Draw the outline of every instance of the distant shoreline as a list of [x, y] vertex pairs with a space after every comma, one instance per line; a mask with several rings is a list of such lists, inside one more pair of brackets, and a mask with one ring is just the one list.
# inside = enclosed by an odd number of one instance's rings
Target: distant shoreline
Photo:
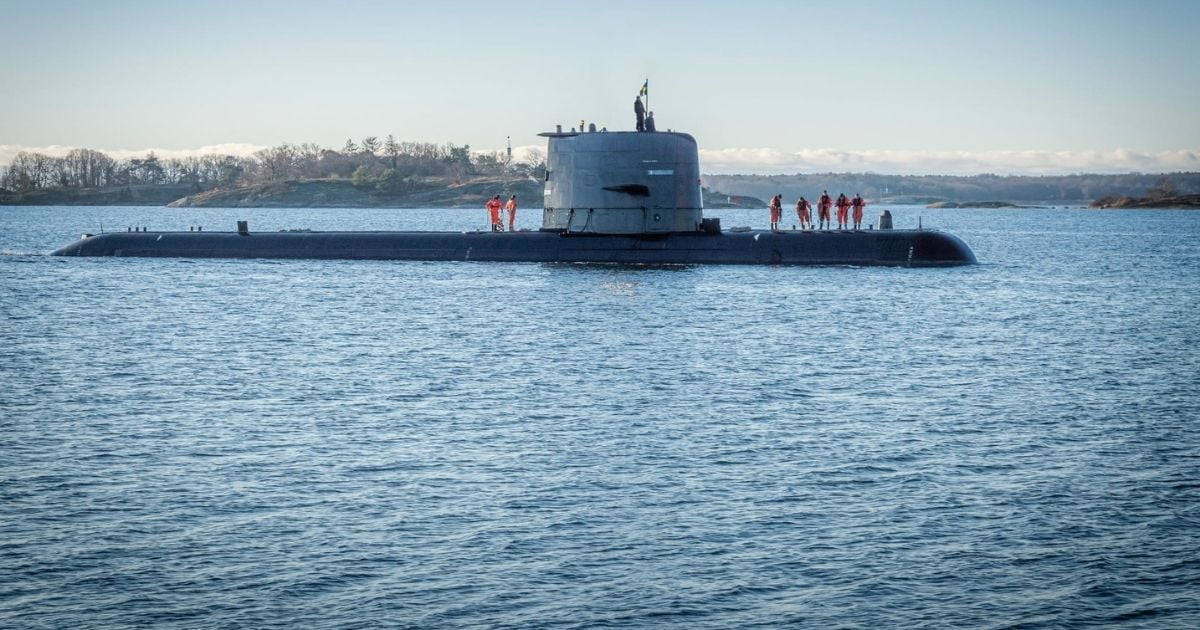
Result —
[[[266, 182], [234, 187], [199, 190], [190, 184], [147, 184], [94, 188], [48, 187], [19, 192], [0, 190], [0, 206], [107, 206], [271, 208], [478, 208], [494, 195], [515, 196], [523, 207], [537, 207], [542, 204], [544, 182], [539, 178], [528, 177], [507, 178], [489, 176], [457, 179], [446, 177], [413, 178], [397, 189], [342, 178], [302, 179]], [[1095, 209], [1181, 208], [1200, 209], [1200, 194], [1141, 196], [1107, 195], [1095, 199], [1017, 200], [982, 200], [912, 195], [895, 195], [875, 199], [865, 196], [869, 205], [921, 205], [933, 209], [1051, 209], [1086, 206]], [[744, 208], [766, 208], [766, 201], [752, 194], [732, 194], [703, 186], [704, 207], [711, 209]], [[800, 196], [781, 186], [785, 198]], [[722, 176], [710, 178], [728, 184], [731, 180]]]
[[[425, 178], [402, 191], [382, 190], [374, 186], [357, 185], [349, 179], [290, 180], [200, 191], [186, 185], [139, 185], [88, 189], [70, 188], [42, 188], [20, 193], [0, 192], [0, 206], [123, 206], [275, 208], [479, 208], [493, 195], [517, 195], [519, 204], [535, 207], [542, 205], [544, 182], [530, 178], [508, 179], [492, 177], [477, 177], [457, 181], [446, 178]], [[766, 202], [755, 197], [726, 194], [703, 189], [704, 205], [709, 208], [766, 208]]]
[[[339, 150], [310, 143], [295, 145], [285, 143], [257, 151], [253, 156], [213, 155], [185, 158], [158, 158], [153, 153], [121, 160], [95, 149], [75, 149], [60, 157], [25, 151], [17, 153], [8, 165], [0, 165], [0, 205], [115, 205], [201, 207], [479, 207], [493, 195], [516, 196], [523, 207], [541, 205], [548, 171], [544, 156], [538, 152], [516, 161], [504, 152], [472, 152], [469, 146], [406, 141], [368, 136], [359, 143], [350, 140]], [[929, 205], [946, 208], [1054, 208], [1068, 206], [1160, 207], [1164, 198], [1200, 194], [1200, 172], [1039, 175], [900, 175], [863, 172], [812, 172], [787, 174], [702, 174], [699, 181], [707, 208], [766, 208], [766, 200], [780, 194], [789, 206], [803, 197], [814, 201], [824, 190], [833, 195], [861, 196], [871, 205]], [[1196, 207], [1185, 199], [1167, 203], [1169, 207]]]
[[542, 182], [523, 178], [504, 178], [482, 177], [456, 181], [446, 178], [425, 178], [406, 186], [404, 190], [384, 190], [372, 185], [358, 185], [348, 179], [287, 180], [234, 187], [199, 190], [187, 184], [118, 186], [99, 188], [42, 188], [24, 192], [0, 192], [0, 205], [14, 205], [206, 207], [284, 208], [340, 207], [355, 208], [480, 207], [492, 195], [517, 195], [519, 204], [539, 205], [542, 198]]

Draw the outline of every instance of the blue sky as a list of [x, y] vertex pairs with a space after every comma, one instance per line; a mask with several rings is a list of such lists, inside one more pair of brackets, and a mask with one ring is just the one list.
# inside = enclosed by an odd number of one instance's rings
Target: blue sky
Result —
[[0, 2], [0, 59], [4, 59], [0, 120], [0, 160], [19, 147], [84, 146], [112, 150], [190, 151], [226, 143], [246, 149], [288, 141], [340, 146], [347, 137], [394, 134], [401, 139], [464, 143], [476, 148], [540, 145], [536, 133], [559, 123], [569, 128], [583, 119], [614, 129], [632, 126], [631, 99], [647, 76], [659, 126], [690, 131], [700, 140], [707, 171], [877, 170], [899, 172], [1138, 170], [1200, 168], [1200, 37], [1200, 1], [819, 2], [382, 2]]

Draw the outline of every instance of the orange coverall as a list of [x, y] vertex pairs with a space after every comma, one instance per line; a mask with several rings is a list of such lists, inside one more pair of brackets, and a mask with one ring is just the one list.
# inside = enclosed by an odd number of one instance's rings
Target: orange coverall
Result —
[[810, 213], [811, 205], [807, 200], [801, 200], [796, 202], [796, 209], [798, 216], [798, 218], [802, 226], [807, 225], [812, 222]]
[[490, 224], [494, 231], [500, 223], [500, 214], [501, 204], [498, 199], [490, 199], [485, 205], [488, 213]]

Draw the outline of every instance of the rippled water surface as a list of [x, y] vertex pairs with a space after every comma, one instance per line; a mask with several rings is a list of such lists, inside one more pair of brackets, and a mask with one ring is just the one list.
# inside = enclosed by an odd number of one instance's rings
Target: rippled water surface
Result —
[[[1200, 628], [1200, 212], [1148, 211], [895, 209], [898, 227], [924, 223], [953, 231], [972, 245], [983, 264], [953, 269], [726, 267], [651, 268], [538, 264], [50, 258], [45, 253], [99, 227], [231, 229], [239, 217], [255, 228], [471, 229], [484, 211], [0, 208], [0, 626], [111, 626], [218, 627], [528, 626], [1074, 627], [1088, 623], [1153, 628]], [[724, 222], [765, 227], [766, 212], [725, 211]], [[522, 210], [530, 228], [540, 213]]]

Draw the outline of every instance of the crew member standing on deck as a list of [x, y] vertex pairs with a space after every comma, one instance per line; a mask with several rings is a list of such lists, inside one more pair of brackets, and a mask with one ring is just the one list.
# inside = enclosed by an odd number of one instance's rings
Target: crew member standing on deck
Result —
[[508, 214], [508, 231], [514, 231], [515, 218], [517, 210], [517, 200], [515, 195], [512, 195], [505, 206]]
[[849, 202], [843, 193], [839, 193], [839, 196], [836, 201], [836, 209], [838, 225], [838, 229], [842, 230], [846, 228], [848, 221], [848, 214]]
[[495, 195], [485, 204], [488, 214], [491, 231], [495, 232], [502, 231], [502, 224], [500, 218], [501, 203], [499, 195]]
[[806, 230], [811, 229], [811, 213], [810, 215], [811, 205], [802, 195], [796, 204], [796, 210], [800, 224], [801, 230]]
[[771, 199], [769, 207], [770, 213], [770, 229], [773, 231], [777, 231], [782, 212], [781, 203], [781, 194], [777, 194]]
[[635, 97], [634, 109], [636, 118], [636, 130], [640, 132], [645, 130], [645, 116], [646, 110], [639, 96]]
[[823, 191], [822, 195], [819, 197], [818, 210], [818, 217], [821, 229], [829, 229], [830, 225], [830, 209], [832, 205], [832, 200], [827, 191]]
[[865, 206], [865, 202], [861, 197], [857, 192], [852, 201], [853, 213], [853, 222], [855, 230], [860, 230], [863, 216], [863, 211]]
[[645, 131], [650, 132], [655, 132], [656, 130], [653, 113], [652, 111], [647, 114], [644, 123], [644, 127]]

